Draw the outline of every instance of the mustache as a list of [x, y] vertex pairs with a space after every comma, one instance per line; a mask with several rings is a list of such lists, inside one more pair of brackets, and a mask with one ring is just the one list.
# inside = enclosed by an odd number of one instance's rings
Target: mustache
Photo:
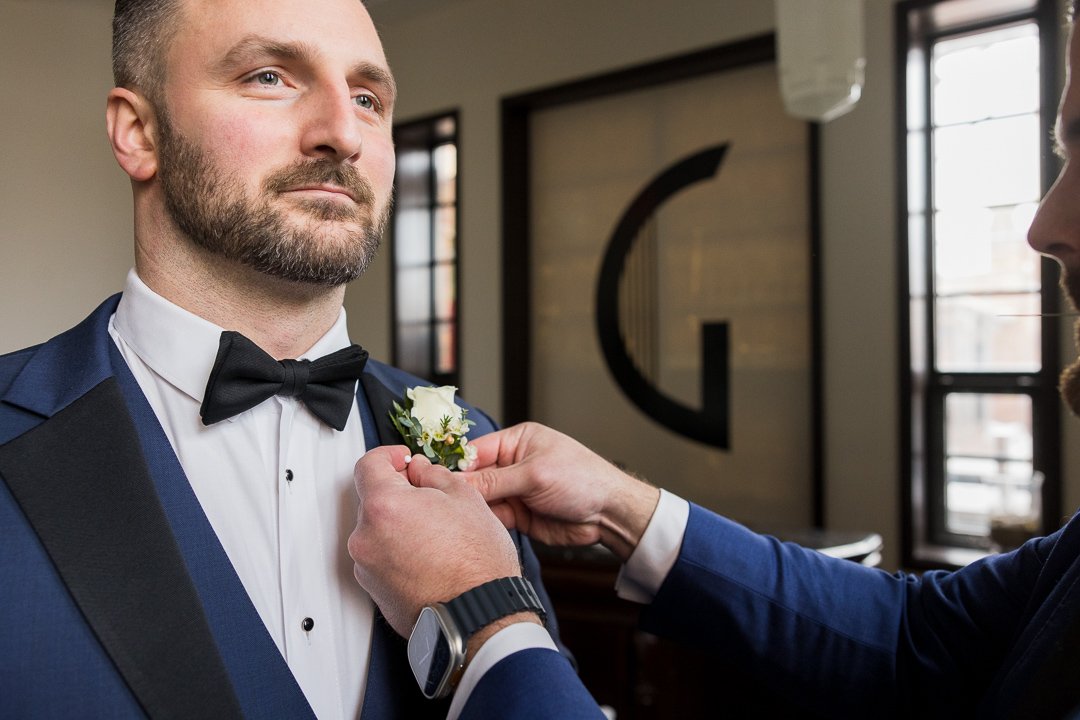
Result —
[[276, 193], [285, 192], [300, 186], [311, 184], [329, 184], [341, 187], [350, 193], [358, 204], [372, 207], [376, 201], [372, 187], [354, 166], [340, 163], [329, 159], [322, 158], [311, 161], [301, 161], [275, 172], [268, 177], [264, 183], [265, 190]]

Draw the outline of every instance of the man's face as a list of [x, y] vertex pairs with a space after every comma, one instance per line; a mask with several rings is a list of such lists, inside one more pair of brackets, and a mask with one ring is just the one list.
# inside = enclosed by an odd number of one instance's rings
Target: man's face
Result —
[[292, 281], [335, 286], [359, 276], [374, 255], [388, 211], [395, 166], [391, 135], [394, 87], [376, 32], [359, 0], [192, 0], [185, 5], [182, 23], [166, 55], [166, 78], [158, 111], [158, 175], [168, 214], [194, 244], [272, 276]]
[[[1074, 21], [1069, 44], [1068, 65], [1068, 79], [1060, 107], [1057, 132], [1060, 151], [1064, 160], [1064, 165], [1055, 184], [1043, 199], [1029, 232], [1029, 244], [1037, 251], [1055, 258], [1062, 267], [1062, 285], [1075, 311], [1080, 309], [1080, 69], [1080, 39], [1077, 35], [1077, 22]], [[1080, 359], [1062, 373], [1061, 388], [1064, 399], [1074, 413], [1080, 415]], [[1080, 343], [1080, 320], [1077, 324], [1078, 339]]]

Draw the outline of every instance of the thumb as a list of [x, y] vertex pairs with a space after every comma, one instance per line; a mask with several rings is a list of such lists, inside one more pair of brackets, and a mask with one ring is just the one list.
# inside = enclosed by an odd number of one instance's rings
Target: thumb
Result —
[[404, 481], [406, 468], [406, 463], [405, 459], [408, 455], [408, 449], [403, 446], [381, 446], [370, 450], [360, 457], [354, 466], [354, 484], [358, 494], [362, 497], [367, 486], [371, 484], [376, 485]]
[[368, 450], [357, 463], [358, 467], [362, 462], [364, 466], [376, 467], [388, 463], [398, 472], [405, 472], [407, 462], [406, 458], [410, 455], [409, 450], [405, 445], [383, 445]]

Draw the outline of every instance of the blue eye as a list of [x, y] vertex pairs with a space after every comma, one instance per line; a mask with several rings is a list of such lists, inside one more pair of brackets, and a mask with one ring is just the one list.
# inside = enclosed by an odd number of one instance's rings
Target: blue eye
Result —
[[274, 86], [280, 83], [280, 78], [277, 73], [270, 71], [266, 71], [258, 74], [255, 79], [258, 84], [266, 86]]
[[362, 94], [355, 97], [354, 99], [357, 105], [368, 110], [378, 110], [379, 106], [378, 101], [371, 95]]

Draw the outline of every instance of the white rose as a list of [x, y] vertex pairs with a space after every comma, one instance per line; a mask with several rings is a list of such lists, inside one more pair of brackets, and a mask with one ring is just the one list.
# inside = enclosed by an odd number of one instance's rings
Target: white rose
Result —
[[453, 401], [457, 388], [453, 386], [442, 386], [440, 387], [418, 387], [407, 390], [408, 395], [413, 402], [411, 415], [420, 422], [422, 430], [434, 438], [441, 441], [445, 438], [442, 423], [444, 418], [451, 418], [447, 430], [454, 435], [461, 435], [464, 429], [462, 425], [462, 409]]

